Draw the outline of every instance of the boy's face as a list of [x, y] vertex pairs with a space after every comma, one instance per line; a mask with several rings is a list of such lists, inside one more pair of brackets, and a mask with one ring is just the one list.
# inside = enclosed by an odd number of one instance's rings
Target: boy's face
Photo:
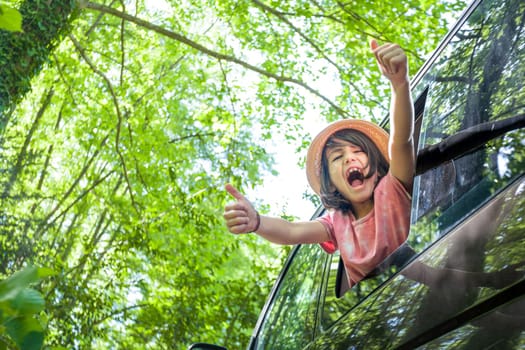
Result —
[[336, 144], [326, 150], [326, 158], [328, 163], [329, 175], [332, 185], [351, 203], [358, 218], [367, 214], [373, 208], [373, 193], [378, 177], [377, 172], [370, 177], [368, 177], [370, 169], [368, 155], [358, 146], [348, 141], [336, 139]]

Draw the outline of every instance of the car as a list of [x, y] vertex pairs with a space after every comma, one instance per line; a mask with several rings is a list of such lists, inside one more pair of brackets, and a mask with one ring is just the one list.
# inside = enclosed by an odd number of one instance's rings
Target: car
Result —
[[[298, 245], [293, 248], [257, 322], [247, 349], [429, 349], [525, 349], [525, 25], [525, 3], [521, 0], [477, 0], [470, 5], [411, 82], [415, 105], [415, 138], [417, 142], [417, 173], [414, 182], [411, 215], [411, 230], [407, 241], [361, 282], [349, 289], [340, 256], [327, 254], [317, 245]], [[218, 345], [193, 344], [189, 349], [224, 349]], [[312, 218], [322, 215], [324, 209], [320, 207]], [[386, 121], [382, 126], [389, 129]]]

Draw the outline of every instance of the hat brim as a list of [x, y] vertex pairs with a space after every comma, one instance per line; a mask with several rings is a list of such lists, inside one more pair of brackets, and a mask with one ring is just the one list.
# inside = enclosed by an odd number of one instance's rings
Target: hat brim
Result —
[[351, 119], [345, 119], [331, 123], [316, 136], [311, 143], [307, 153], [306, 164], [307, 180], [315, 193], [320, 194], [320, 181], [322, 161], [322, 155], [324, 147], [328, 139], [335, 133], [344, 129], [353, 129], [361, 132], [370, 138], [372, 142], [376, 145], [387, 161], [389, 161], [388, 150], [389, 135], [386, 131], [377, 125], [367, 121]]

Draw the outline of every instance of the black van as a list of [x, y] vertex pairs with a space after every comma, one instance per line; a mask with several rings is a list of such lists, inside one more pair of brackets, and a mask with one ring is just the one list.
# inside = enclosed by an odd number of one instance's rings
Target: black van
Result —
[[[525, 349], [525, 45], [525, 0], [479, 0], [472, 3], [412, 82], [416, 114], [416, 138], [418, 146], [417, 173], [413, 190], [411, 231], [408, 240], [366, 279], [349, 290], [339, 255], [327, 255], [318, 245], [299, 245], [293, 249], [276, 283], [255, 327], [248, 349], [294, 350], [303, 349]], [[194, 344], [191, 349], [220, 349], [212, 345]], [[320, 207], [314, 217], [323, 213]]]

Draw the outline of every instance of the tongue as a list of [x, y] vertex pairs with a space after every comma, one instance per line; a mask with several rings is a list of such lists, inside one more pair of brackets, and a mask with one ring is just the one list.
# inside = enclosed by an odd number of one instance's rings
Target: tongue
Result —
[[363, 183], [363, 181], [359, 179], [355, 179], [353, 180], [352, 180], [350, 184], [352, 187], [356, 187], [362, 185]]

